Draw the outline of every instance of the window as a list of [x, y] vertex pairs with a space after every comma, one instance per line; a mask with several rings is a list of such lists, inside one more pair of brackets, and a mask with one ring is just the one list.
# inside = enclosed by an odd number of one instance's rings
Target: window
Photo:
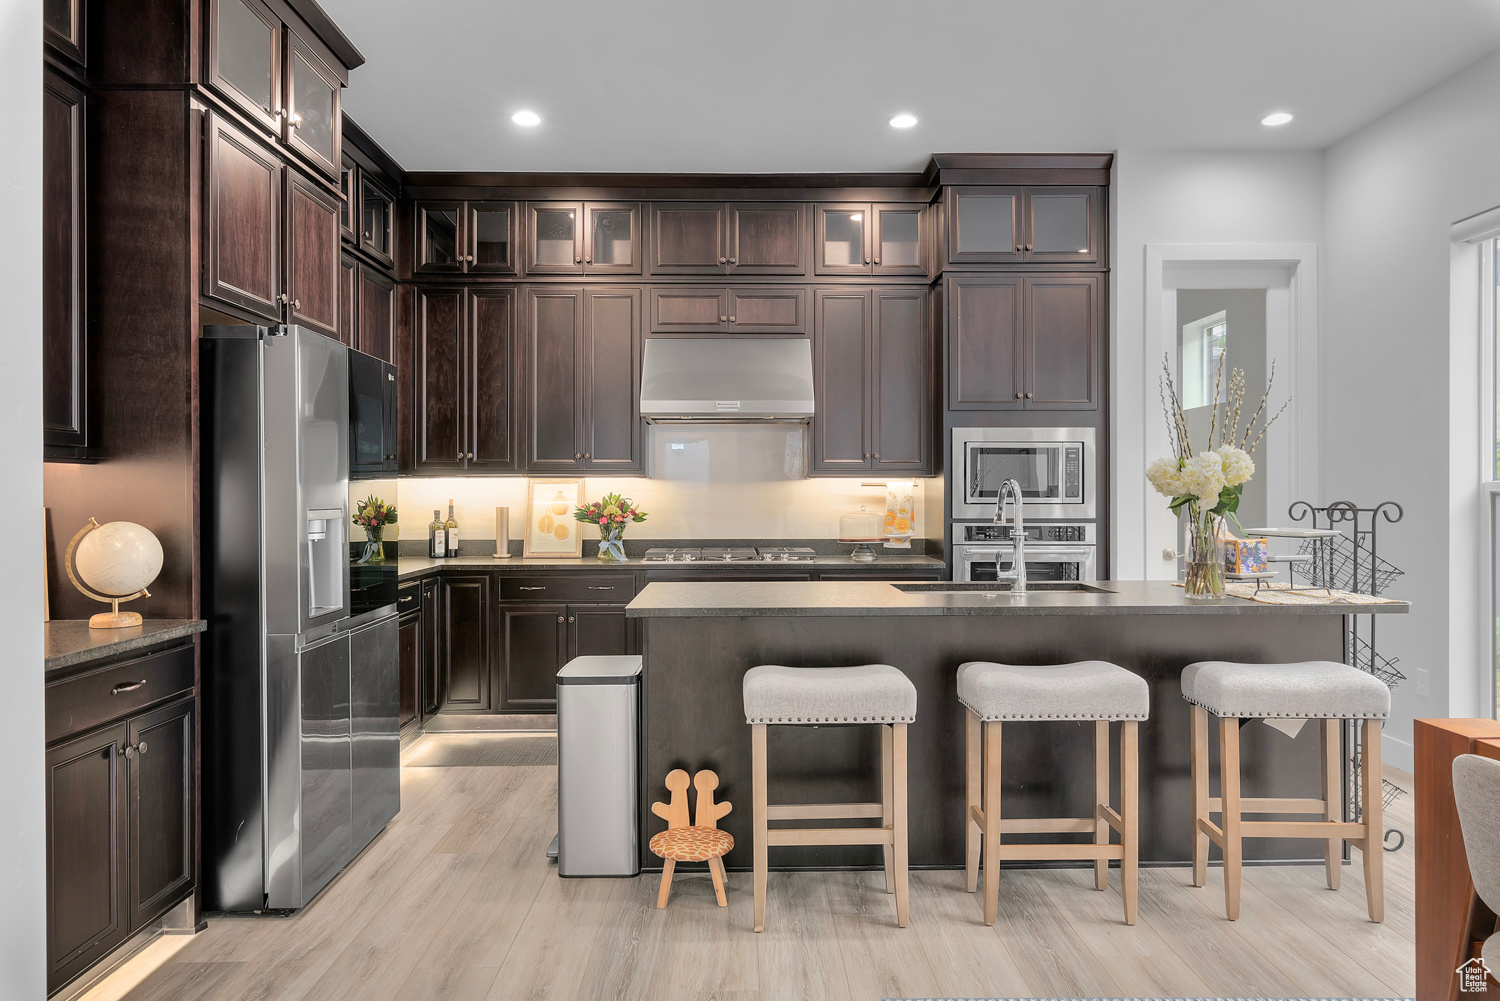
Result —
[[1226, 311], [1221, 311], [1182, 325], [1179, 343], [1179, 369], [1182, 381], [1182, 406], [1186, 409], [1205, 407], [1215, 402], [1224, 403], [1227, 396], [1227, 373], [1219, 388], [1219, 400], [1212, 400], [1215, 382], [1228, 347], [1228, 332]]

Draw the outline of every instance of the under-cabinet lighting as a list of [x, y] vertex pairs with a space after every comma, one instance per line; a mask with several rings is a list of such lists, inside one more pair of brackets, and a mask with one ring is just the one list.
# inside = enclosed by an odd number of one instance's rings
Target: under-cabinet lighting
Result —
[[906, 113], [902, 113], [896, 115], [889, 120], [889, 125], [894, 128], [901, 129], [906, 129], [914, 126], [918, 123], [918, 119], [913, 115]]
[[1283, 125], [1292, 121], [1294, 116], [1290, 112], [1279, 111], [1267, 115], [1261, 120], [1261, 124], [1265, 126], [1272, 127]]
[[533, 127], [539, 125], [541, 121], [540, 115], [533, 111], [527, 110], [519, 110], [511, 116], [511, 120], [516, 124], [525, 127]]

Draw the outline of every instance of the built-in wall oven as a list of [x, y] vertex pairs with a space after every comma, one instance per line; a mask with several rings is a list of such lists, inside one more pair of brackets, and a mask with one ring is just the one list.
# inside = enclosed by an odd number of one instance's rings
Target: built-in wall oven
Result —
[[961, 480], [953, 485], [951, 514], [955, 521], [989, 519], [994, 515], [999, 486], [1011, 478], [1021, 485], [1026, 519], [1094, 519], [1096, 515], [1095, 434], [1094, 428], [953, 428], [953, 468]]
[[379, 358], [351, 349], [348, 353], [349, 399], [349, 479], [367, 479], [394, 476], [398, 469], [397, 442], [397, 387], [395, 367]]
[[[1096, 581], [1097, 538], [1095, 525], [1090, 522], [1053, 523], [1045, 524], [1025, 522], [1027, 576], [1029, 581]], [[954, 524], [954, 579], [961, 581], [997, 580], [997, 572], [1011, 570], [1014, 556], [1010, 524]]]

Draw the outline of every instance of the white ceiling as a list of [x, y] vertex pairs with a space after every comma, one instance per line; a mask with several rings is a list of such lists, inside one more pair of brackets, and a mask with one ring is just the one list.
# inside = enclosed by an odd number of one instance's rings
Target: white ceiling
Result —
[[[880, 171], [920, 169], [933, 151], [1107, 151], [1129, 146], [1184, 148], [1319, 149], [1500, 46], [1500, 0], [907, 0], [864, 0], [529, 0], [320, 0], [369, 62], [352, 73], [344, 108], [408, 170], [728, 172]], [[521, 107], [540, 112], [544, 124], [528, 131], [508, 120]], [[1259, 118], [1281, 108], [1298, 116], [1288, 127], [1266, 129]], [[920, 116], [919, 126], [899, 132], [886, 123], [899, 110]]]

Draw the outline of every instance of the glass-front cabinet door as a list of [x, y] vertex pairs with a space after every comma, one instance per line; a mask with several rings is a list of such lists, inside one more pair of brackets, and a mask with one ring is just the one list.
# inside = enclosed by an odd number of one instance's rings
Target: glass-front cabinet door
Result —
[[59, 52], [80, 64], [84, 64], [83, 21], [82, 0], [43, 0], [44, 39]]
[[584, 269], [586, 273], [641, 274], [641, 230], [639, 205], [631, 203], [621, 204], [587, 203], [585, 207], [586, 228], [585, 237]]
[[281, 55], [281, 22], [261, 0], [212, 0], [210, 5], [208, 82], [220, 95], [229, 100], [269, 131], [280, 132], [282, 106]]
[[1101, 212], [1098, 205], [1101, 189], [1090, 187], [1027, 188], [1028, 228], [1025, 257], [1029, 262], [1068, 264], [1097, 264]]
[[345, 155], [342, 160], [339, 178], [339, 187], [343, 199], [340, 211], [340, 221], [341, 235], [346, 241], [357, 242], [355, 226], [360, 214], [358, 207], [358, 166]]
[[821, 204], [816, 207], [815, 221], [815, 271], [819, 274], [869, 274], [871, 270], [870, 223], [870, 206], [866, 204]]
[[361, 221], [359, 239], [360, 246], [373, 256], [389, 264], [393, 263], [393, 232], [394, 198], [380, 186], [361, 173], [359, 207]]
[[465, 202], [418, 202], [415, 214], [416, 241], [413, 271], [432, 273], [460, 273], [464, 271], [467, 243], [464, 231], [466, 208]]
[[923, 206], [910, 204], [872, 205], [873, 222], [872, 239], [872, 269], [874, 274], [925, 274], [927, 270], [923, 233]]
[[583, 271], [583, 205], [579, 203], [529, 203], [527, 210], [527, 225], [529, 256], [527, 268], [530, 273], [577, 274]]
[[330, 178], [337, 178], [341, 159], [340, 80], [294, 32], [286, 31], [286, 107], [284, 141], [303, 154]]
[[514, 274], [516, 270], [516, 227], [517, 217], [516, 204], [511, 202], [470, 202], [468, 216], [469, 235], [467, 241], [466, 263], [468, 272], [480, 272]]
[[1025, 246], [1020, 208], [1024, 193], [1022, 188], [966, 186], [948, 188], [947, 195], [948, 261], [952, 264], [1018, 262], [1024, 258]]

